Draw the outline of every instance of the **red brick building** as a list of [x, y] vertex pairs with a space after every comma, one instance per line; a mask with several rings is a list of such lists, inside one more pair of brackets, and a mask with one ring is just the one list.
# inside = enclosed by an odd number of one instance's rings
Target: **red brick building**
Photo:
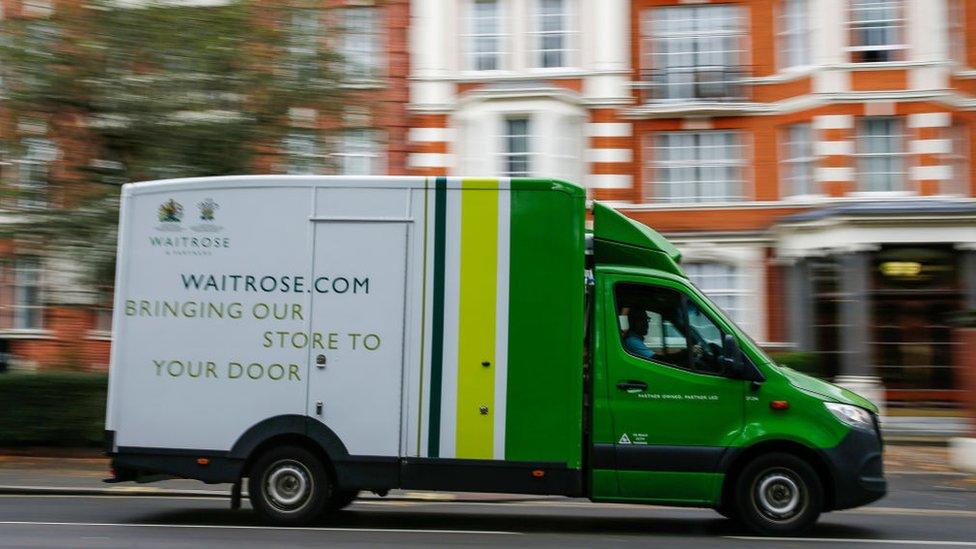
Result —
[[[407, 109], [409, 68], [408, 31], [410, 8], [408, 0], [325, 0], [319, 3], [303, 4], [286, 23], [289, 31], [288, 54], [301, 57], [326, 44], [344, 56], [351, 98], [340, 118], [297, 106], [290, 111], [290, 129], [274, 155], [268, 155], [253, 168], [255, 173], [283, 173], [400, 174], [406, 171], [408, 118]], [[0, 247], [0, 369], [74, 368], [99, 369], [107, 368], [111, 333], [111, 313], [89, 289], [80, 284], [69, 263], [19, 250], [9, 241]], [[0, 140], [19, 140], [23, 154], [15, 156], [0, 149], [0, 178], [8, 189], [44, 185], [48, 177], [86, 154], [84, 143], [73, 142], [70, 136], [53, 135], [45, 124], [25, 124], [7, 123], [0, 132]], [[7, 19], [25, 19], [33, 22], [24, 30], [50, 37], [62, 3], [58, 0], [0, 0], [0, 25]], [[19, 204], [13, 203], [1, 215], [14, 215]], [[337, 39], [330, 30], [338, 27], [344, 30]], [[3, 96], [0, 92], [0, 113], [3, 109]]]
[[[416, 173], [547, 175], [569, 177], [585, 184], [593, 198], [609, 201], [628, 214], [668, 235], [683, 251], [686, 272], [754, 336], [770, 348], [814, 352], [824, 375], [876, 391], [883, 384], [889, 401], [952, 402], [958, 397], [950, 314], [976, 305], [976, 184], [972, 163], [976, 99], [976, 2], [965, 0], [608, 0], [416, 0], [414, 4], [414, 118], [412, 167]], [[550, 50], [572, 52], [551, 67], [538, 64]]]

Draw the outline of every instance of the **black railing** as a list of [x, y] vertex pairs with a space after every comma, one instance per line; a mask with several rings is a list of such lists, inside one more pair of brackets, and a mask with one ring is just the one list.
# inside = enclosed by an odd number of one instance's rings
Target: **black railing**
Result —
[[698, 66], [688, 67], [672, 67], [647, 71], [642, 74], [642, 80], [638, 84], [642, 103], [669, 101], [740, 101], [748, 99], [749, 91], [747, 81], [748, 71], [743, 67], [711, 66]]

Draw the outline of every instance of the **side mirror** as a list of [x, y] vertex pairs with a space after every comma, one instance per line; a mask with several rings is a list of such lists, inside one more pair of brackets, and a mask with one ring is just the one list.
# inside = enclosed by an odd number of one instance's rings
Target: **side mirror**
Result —
[[722, 342], [722, 354], [720, 362], [727, 372], [733, 377], [737, 379], [744, 379], [747, 372], [738, 344], [734, 336], [730, 334], [724, 334]]

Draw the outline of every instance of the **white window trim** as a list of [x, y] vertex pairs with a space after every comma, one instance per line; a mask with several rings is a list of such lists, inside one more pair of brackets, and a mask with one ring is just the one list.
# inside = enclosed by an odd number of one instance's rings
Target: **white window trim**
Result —
[[[477, 0], [465, 0], [464, 4], [461, 9], [460, 33], [459, 34], [461, 45], [460, 51], [462, 56], [461, 65], [463, 73], [475, 75], [502, 73], [509, 70], [510, 58], [510, 23], [504, 0], [495, 0], [497, 12], [495, 18], [498, 23], [494, 33], [484, 34], [478, 34], [474, 32], [474, 6]], [[476, 53], [473, 46], [476, 36], [497, 37], [496, 52], [490, 52], [496, 54], [496, 67], [492, 69], [477, 69], [476, 64]]]
[[[850, 62], [859, 65], [874, 65], [883, 63], [904, 62], [909, 58], [909, 46], [907, 42], [907, 31], [906, 8], [904, 0], [883, 0], [881, 1], [897, 3], [900, 17], [893, 19], [884, 19], [855, 21], [854, 15], [857, 10], [854, 5], [858, 0], [847, 0], [847, 30], [849, 38], [846, 48]], [[853, 39], [856, 34], [855, 29], [871, 23], [898, 23], [895, 27], [900, 43], [880, 45], [853, 45]], [[901, 52], [898, 59], [890, 59], [882, 61], [856, 61], [853, 54], [866, 51], [894, 51]]]
[[[387, 163], [385, 144], [382, 134], [382, 130], [373, 128], [347, 128], [338, 133], [338, 145], [331, 156], [336, 160], [335, 172], [344, 175], [385, 175]], [[346, 172], [347, 162], [351, 159], [363, 159], [369, 164], [369, 174], [354, 174]], [[361, 132], [365, 139], [359, 140], [354, 147], [346, 148], [350, 137], [355, 132]], [[369, 147], [361, 147], [365, 142]]]
[[[703, 207], [714, 204], [742, 203], [746, 201], [750, 193], [752, 158], [749, 157], [751, 142], [747, 142], [750, 136], [747, 132], [739, 130], [726, 130], [685, 130], [648, 132], [643, 138], [644, 160], [642, 200], [646, 203], [674, 205], [697, 205]], [[722, 182], [727, 186], [739, 185], [738, 195], [718, 198], [709, 197], [705, 200], [662, 199], [663, 194], [658, 190], [662, 188], [662, 179], [656, 176], [657, 169], [669, 167], [661, 164], [672, 164], [676, 167], [687, 167], [697, 171], [706, 166], [725, 166], [738, 167], [740, 179]], [[739, 159], [724, 159], [705, 162], [700, 162], [700, 146], [695, 144], [695, 158], [675, 162], [658, 160], [658, 155], [645, 153], [649, 147], [653, 151], [659, 150], [655, 140], [664, 135], [687, 134], [698, 136], [707, 133], [728, 133], [733, 135], [738, 142], [735, 146], [741, 153]], [[689, 181], [697, 186], [702, 183], [698, 180]], [[651, 186], [651, 193], [648, 193], [647, 185]]]
[[[753, 294], [747, 284], [746, 275], [740, 265], [734, 262], [697, 260], [686, 262], [683, 266], [690, 281], [718, 307], [734, 322], [744, 329], [752, 327], [751, 317], [747, 301]], [[724, 278], [729, 276], [737, 286], [714, 288], [705, 288], [701, 282], [707, 277], [716, 278], [720, 276]], [[734, 307], [730, 310], [720, 307], [717, 302], [726, 297], [734, 298], [736, 302]], [[707, 267], [724, 267], [729, 269], [730, 273], [701, 273]]]
[[[498, 173], [505, 177], [531, 177], [535, 174], [538, 167], [538, 159], [540, 155], [536, 141], [536, 137], [533, 132], [538, 125], [531, 113], [506, 113], [500, 120], [501, 127], [498, 141], [500, 142], [499, 157], [496, 163], [498, 167]], [[508, 142], [511, 137], [521, 137], [509, 134], [508, 128], [510, 120], [527, 120], [527, 132], [524, 136], [526, 140], [528, 150], [525, 152], [513, 153], [508, 150]], [[527, 171], [523, 174], [516, 174], [508, 171], [509, 160], [514, 157], [524, 158], [527, 164]]]
[[[302, 130], [294, 129], [285, 135], [282, 146], [284, 150], [285, 158], [283, 169], [284, 173], [291, 175], [311, 175], [324, 173], [327, 167], [326, 156], [323, 152], [323, 146], [321, 138], [315, 130], [310, 129]], [[312, 146], [312, 152], [294, 149], [292, 146], [296, 141], [310, 139]], [[310, 170], [295, 169], [299, 161]]]
[[[1, 331], [5, 334], [38, 335], [46, 333], [44, 316], [45, 306], [45, 294], [44, 267], [39, 257], [22, 256], [11, 258], [3, 263], [5, 283], [9, 293], [8, 297], [10, 301], [3, 304], [4, 311], [9, 318], [10, 325]], [[29, 262], [34, 264], [29, 268], [37, 274], [33, 285], [36, 289], [36, 303], [32, 304], [21, 303], [18, 295], [22, 286], [20, 276], [24, 264]], [[38, 326], [16, 326], [22, 311], [35, 310], [38, 314]]]
[[[363, 74], [356, 74], [351, 71], [350, 81], [355, 85], [360, 85], [382, 81], [387, 75], [387, 62], [386, 49], [383, 43], [386, 34], [382, 24], [384, 14], [381, 7], [375, 6], [352, 4], [343, 8], [342, 14], [344, 23], [349, 19], [349, 14], [355, 12], [368, 13], [369, 29], [365, 32], [350, 33], [348, 27], [343, 34], [341, 50], [347, 65], [363, 70]], [[348, 38], [355, 35], [364, 36], [369, 42], [370, 52], [351, 52], [357, 54], [365, 54], [367, 58], [364, 62], [350, 62], [351, 59]]]
[[[817, 192], [818, 182], [815, 174], [820, 158], [816, 151], [816, 142], [818, 134], [811, 120], [787, 125], [780, 128], [779, 166], [781, 167], [779, 175], [780, 183], [780, 198], [784, 200], [799, 202], [812, 200], [824, 196], [824, 192]], [[790, 166], [801, 163], [811, 163], [810, 180], [807, 186], [811, 192], [797, 194], [793, 192], [793, 181], [787, 178], [786, 171]], [[790, 133], [793, 128], [803, 125], [807, 126], [810, 149], [810, 155], [797, 158], [791, 158], [792, 150]]]
[[[908, 137], [906, 133], [907, 126], [904, 117], [894, 116], [865, 116], [856, 121], [855, 126], [856, 132], [855, 149], [851, 156], [854, 160], [856, 191], [849, 193], [851, 196], [862, 197], [870, 196], [875, 197], [892, 197], [913, 195], [918, 193], [909, 187], [911, 168], [910, 161], [914, 157], [907, 148]], [[892, 157], [901, 159], [901, 172], [896, 172], [901, 174], [900, 189], [888, 190], [867, 190], [863, 188], [865, 182], [863, 178], [866, 174], [863, 170], [863, 160], [871, 157]], [[864, 131], [866, 123], [872, 119], [882, 119], [893, 120], [897, 124], [899, 132], [898, 136], [899, 151], [892, 153], [866, 153], [861, 150], [863, 139], [867, 137]]]
[[[530, 19], [530, 28], [528, 32], [528, 66], [531, 71], [547, 73], [552, 72], [558, 73], [578, 69], [580, 52], [579, 47], [580, 34], [578, 22], [579, 18], [579, 4], [577, 0], [562, 0], [563, 12], [562, 10], [563, 27], [558, 31], [541, 31], [540, 28], [542, 0], [533, 0], [532, 5], [533, 10]], [[542, 67], [542, 55], [544, 51], [541, 47], [541, 40], [545, 34], [558, 34], [562, 36], [564, 41], [561, 49], [552, 51], [560, 51], [563, 56], [563, 64], [552, 67]]]
[[946, 19], [945, 23], [946, 33], [946, 55], [948, 60], [956, 70], [964, 69], [967, 65], [966, 60], [966, 56], [967, 38], [965, 34], [966, 9], [964, 0], [946, 0], [947, 4], [945, 14]]
[[[776, 63], [777, 69], [782, 72], [801, 72], [811, 70], [814, 65], [813, 61], [812, 40], [812, 28], [809, 16], [810, 5], [808, 0], [779, 0], [776, 4], [774, 22], [775, 35]], [[805, 18], [801, 18], [803, 25], [802, 33], [805, 37], [804, 42], [806, 63], [791, 64], [784, 53], [781, 40], [789, 40], [789, 35], [798, 34], [795, 30], [788, 30], [785, 25], [787, 23], [786, 4], [792, 1], [801, 1]]]
[[[723, 101], [745, 99], [746, 93], [742, 88], [748, 80], [748, 58], [751, 49], [749, 31], [749, 13], [745, 7], [737, 4], [704, 4], [688, 5], [673, 5], [653, 6], [642, 9], [639, 14], [639, 29], [640, 51], [638, 61], [642, 80], [636, 84], [638, 88], [651, 90], [644, 102], [652, 101], [658, 103], [677, 103], [718, 100]], [[703, 38], [728, 37], [737, 38], [737, 49], [721, 50], [722, 54], [737, 57], [735, 63], [722, 67], [731, 71], [741, 73], [738, 79], [710, 82], [717, 85], [740, 86], [739, 92], [715, 97], [700, 97], [695, 87], [703, 85], [697, 81], [692, 83], [692, 94], [687, 97], [660, 97], [656, 89], [661, 88], [676, 87], [674, 83], [657, 83], [657, 74], [670, 68], [694, 71], [699, 65], [688, 67], [661, 67], [655, 45], [660, 41], [677, 39], [702, 40]], [[668, 10], [689, 9], [703, 12], [709, 10], [733, 9], [737, 11], [738, 25], [736, 29], [683, 32], [675, 31], [662, 34], [655, 33], [656, 16]], [[682, 70], [672, 70], [676, 74], [680, 74]]]

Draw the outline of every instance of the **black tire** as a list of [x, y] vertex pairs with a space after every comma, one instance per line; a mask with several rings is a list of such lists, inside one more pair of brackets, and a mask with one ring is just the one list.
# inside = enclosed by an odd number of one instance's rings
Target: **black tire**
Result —
[[332, 483], [325, 466], [319, 458], [304, 448], [293, 446], [285, 446], [270, 449], [257, 458], [250, 470], [248, 489], [249, 498], [253, 508], [263, 520], [269, 523], [288, 526], [305, 525], [318, 518], [325, 509], [332, 492]]
[[754, 532], [764, 535], [795, 535], [805, 532], [815, 523], [823, 509], [823, 488], [819, 477], [813, 468], [804, 460], [794, 455], [785, 453], [770, 453], [756, 458], [745, 466], [736, 479], [733, 498], [736, 517]]
[[359, 496], [359, 490], [335, 490], [330, 499], [327, 503], [325, 512], [331, 512], [338, 511], [347, 507]]

